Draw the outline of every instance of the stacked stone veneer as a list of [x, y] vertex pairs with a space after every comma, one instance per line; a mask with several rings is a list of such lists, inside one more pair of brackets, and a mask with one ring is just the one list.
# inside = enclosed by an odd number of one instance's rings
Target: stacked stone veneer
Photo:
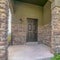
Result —
[[[27, 30], [23, 28], [26, 28], [26, 26], [19, 23], [13, 23], [12, 26], [12, 43], [15, 44], [22, 44], [26, 43], [27, 33], [26, 34]], [[36, 42], [40, 43], [43, 43], [49, 46], [51, 46], [51, 24], [49, 24], [39, 27], [38, 28], [38, 41]], [[26, 31], [25, 32], [25, 30], [26, 30]]]
[[52, 23], [51, 21], [52, 27], [52, 32], [51, 45], [53, 46], [51, 46], [54, 52], [60, 53], [60, 7], [58, 6], [56, 6], [52, 8]]
[[41, 43], [48, 45], [46, 46], [51, 46], [51, 24], [46, 24], [48, 25], [45, 25], [39, 28], [38, 31], [39, 31], [38, 34], [38, 42]]
[[0, 0], [0, 60], [7, 60], [7, 35], [8, 27], [7, 29], [8, 24], [7, 26], [8, 22], [8, 0]]
[[13, 23], [12, 26], [12, 44], [16, 45], [23, 44], [26, 42], [26, 34], [25, 27], [26, 29], [25, 25], [23, 25], [19, 23]]
[[[12, 22], [12, 44], [17, 45], [26, 43], [26, 38], [27, 38], [27, 27], [29, 26], [26, 24], [26, 26], [23, 23], [16, 22], [14, 21], [14, 22]], [[43, 26], [40, 26], [38, 25], [38, 41], [37, 41], [38, 43], [43, 43], [49, 46], [51, 46], [51, 24], [47, 24]], [[15, 23], [14, 22], [15, 22]]]

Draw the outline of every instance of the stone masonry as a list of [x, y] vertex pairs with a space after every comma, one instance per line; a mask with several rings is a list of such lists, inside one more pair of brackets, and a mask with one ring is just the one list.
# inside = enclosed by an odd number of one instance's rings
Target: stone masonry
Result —
[[60, 7], [56, 6], [52, 8], [52, 23], [51, 21], [52, 27], [52, 37], [51, 42], [52, 48], [54, 51], [55, 52], [60, 53]]
[[[26, 35], [28, 34], [24, 33], [25, 31], [23, 31], [23, 27], [24, 28], [22, 24], [18, 23], [13, 23], [12, 26], [13, 27], [12, 30], [12, 42], [14, 45], [18, 45], [26, 43], [26, 38], [27, 36]], [[46, 24], [48, 25], [45, 25], [41, 27], [38, 28], [38, 41], [36, 42], [40, 43], [43, 43], [49, 46], [51, 46], [51, 24]], [[26, 32], [27, 32], [28, 31], [26, 31]]]
[[45, 25], [41, 27], [40, 27], [38, 35], [38, 42], [41, 43], [42, 43], [50, 47], [51, 47], [51, 24], [46, 24], [48, 25]]
[[24, 27], [25, 26], [19, 23], [13, 23], [12, 26], [12, 43], [13, 45], [17, 45], [24, 44], [26, 41], [26, 33]]
[[7, 29], [8, 24], [7, 26], [8, 22], [8, 0], [0, 0], [0, 60], [7, 60], [7, 35], [8, 27]]

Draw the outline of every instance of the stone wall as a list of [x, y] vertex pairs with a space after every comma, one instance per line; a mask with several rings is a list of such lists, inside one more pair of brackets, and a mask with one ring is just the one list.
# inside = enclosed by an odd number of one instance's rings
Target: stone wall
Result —
[[38, 35], [38, 39], [39, 43], [42, 43], [48, 45], [46, 46], [51, 46], [51, 24], [46, 24], [48, 25], [45, 25], [39, 28], [41, 29], [37, 30], [39, 31]]
[[51, 43], [52, 47], [52, 50], [53, 48], [54, 52], [60, 53], [60, 7], [58, 6], [54, 6], [52, 9], [52, 23], [51, 21], [52, 25], [52, 37], [51, 41], [52, 39], [52, 45]]
[[8, 27], [7, 29], [8, 25], [8, 0], [0, 0], [0, 60], [7, 60], [7, 51], [8, 53], [7, 48], [7, 44], [8, 46], [7, 41], [7, 37]]
[[[22, 24], [17, 22], [18, 23], [13, 23], [12, 26], [12, 42], [15, 46], [16, 43], [17, 45], [26, 43], [27, 34], [27, 30], [25, 25]], [[42, 26], [38, 26], [38, 41], [36, 42], [40, 43], [43, 43], [49, 46], [51, 46], [51, 24], [49, 24]], [[27, 25], [27, 24], [26, 23], [26, 25]]]
[[25, 26], [19, 23], [13, 23], [12, 26], [12, 42], [14, 45], [18, 44], [16, 45], [23, 44], [26, 42], [26, 32], [24, 28], [25, 28]]

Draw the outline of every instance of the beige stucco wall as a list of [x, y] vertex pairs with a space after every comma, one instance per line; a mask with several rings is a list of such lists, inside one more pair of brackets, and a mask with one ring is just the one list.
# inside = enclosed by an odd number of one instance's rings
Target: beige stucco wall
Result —
[[56, 6], [60, 6], [60, 0], [55, 0], [55, 4]]
[[38, 25], [45, 25], [50, 23], [51, 21], [51, 2], [48, 1], [45, 5], [44, 7], [39, 6], [27, 3], [20, 2], [16, 2], [15, 5], [15, 20], [17, 21], [18, 20], [19, 22], [19, 19], [25, 20], [24, 21], [26, 25], [27, 21], [26, 22], [27, 18], [34, 18], [38, 19]]
[[39, 6], [31, 4], [21, 2], [17, 3], [19, 2], [15, 3], [15, 10], [16, 8], [15, 12], [15, 16], [18, 21], [21, 17], [24, 21], [25, 20], [28, 18], [35, 18], [39, 20], [39, 25], [42, 25], [42, 15], [43, 9], [42, 11], [43, 8]]
[[48, 1], [43, 8], [43, 25], [47, 24], [51, 22], [51, 3]]

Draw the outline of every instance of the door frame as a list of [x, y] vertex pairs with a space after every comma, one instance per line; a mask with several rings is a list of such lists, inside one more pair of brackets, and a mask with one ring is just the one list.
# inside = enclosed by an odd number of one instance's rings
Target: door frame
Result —
[[28, 29], [28, 21], [29, 19], [34, 20], [36, 20], [37, 22], [37, 34], [36, 38], [37, 36], [37, 41], [34, 42], [37, 42], [38, 41], [38, 18], [27, 18], [27, 31], [26, 38], [26, 42], [29, 42], [27, 41]]

